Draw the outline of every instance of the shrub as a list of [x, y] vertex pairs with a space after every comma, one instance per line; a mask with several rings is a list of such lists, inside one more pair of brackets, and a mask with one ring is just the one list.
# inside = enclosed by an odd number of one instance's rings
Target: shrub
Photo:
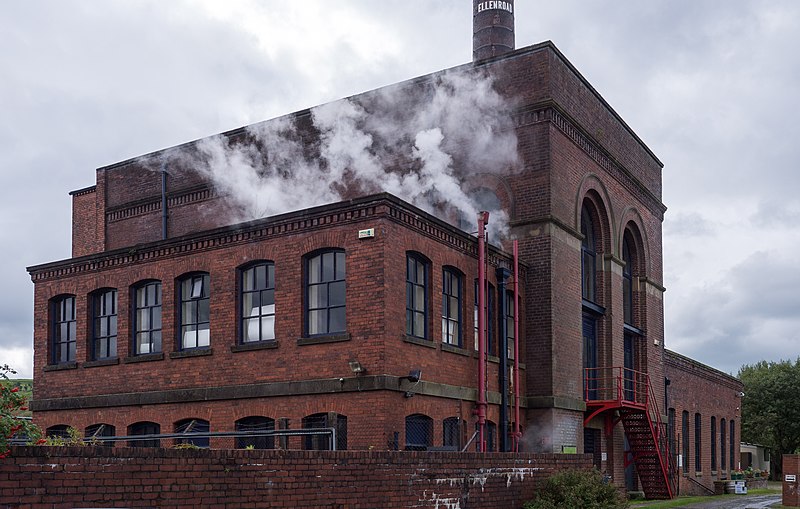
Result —
[[[41, 432], [38, 427], [29, 421], [19, 418], [19, 413], [26, 410], [26, 399], [17, 388], [0, 383], [0, 460], [10, 453], [9, 445], [12, 438], [17, 437], [23, 437], [30, 442], [36, 443], [41, 438]], [[13, 374], [16, 372], [6, 365], [0, 365], [0, 380], [8, 380], [8, 373]]]
[[589, 471], [567, 471], [558, 473], [547, 479], [534, 500], [526, 503], [523, 509], [558, 509], [565, 508], [598, 509], [619, 509], [628, 507], [627, 501], [614, 485], [605, 481], [602, 474], [596, 470]]

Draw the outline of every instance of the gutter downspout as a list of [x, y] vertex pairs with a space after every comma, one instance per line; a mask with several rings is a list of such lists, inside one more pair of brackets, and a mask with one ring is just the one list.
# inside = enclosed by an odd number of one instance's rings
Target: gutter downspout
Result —
[[478, 431], [478, 452], [486, 452], [485, 427], [487, 405], [485, 388], [486, 374], [485, 362], [486, 358], [485, 344], [486, 338], [486, 326], [484, 314], [485, 304], [485, 283], [486, 279], [485, 268], [485, 226], [489, 218], [489, 213], [481, 210], [478, 214], [478, 299], [478, 390], [476, 408]]
[[519, 332], [519, 317], [520, 313], [519, 302], [519, 291], [518, 240], [513, 240], [513, 246], [514, 310], [514, 415], [515, 428], [514, 431], [514, 449], [518, 453], [521, 439], [520, 422], [520, 396], [519, 373], [519, 343], [520, 339]]
[[167, 164], [163, 162], [161, 169], [161, 199], [162, 221], [162, 240], [166, 240], [168, 235], [168, 222], [167, 199], [166, 193], [167, 179]]

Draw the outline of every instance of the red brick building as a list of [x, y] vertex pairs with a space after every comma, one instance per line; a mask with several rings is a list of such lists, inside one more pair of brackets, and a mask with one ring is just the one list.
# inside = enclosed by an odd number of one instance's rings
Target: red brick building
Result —
[[[727, 476], [729, 459], [737, 456], [739, 434], [738, 381], [664, 349], [661, 179], [662, 163], [550, 41], [491, 57], [482, 46], [480, 61], [347, 99], [373, 115], [386, 94], [427, 102], [444, 76], [486, 79], [508, 107], [497, 130], [516, 137], [516, 157], [500, 171], [465, 170], [469, 157], [451, 153], [459, 185], [466, 195], [508, 217], [508, 231], [491, 245], [487, 255], [485, 384], [479, 389], [477, 344], [478, 242], [452, 205], [437, 202], [428, 213], [391, 195], [370, 193], [346, 178], [336, 186], [343, 201], [231, 225], [238, 206], [209, 175], [194, 168], [203, 140], [97, 169], [95, 186], [73, 192], [73, 258], [28, 268], [35, 285], [35, 420], [45, 428], [73, 427], [122, 435], [195, 430], [336, 428], [338, 446], [351, 449], [462, 448], [472, 436], [481, 395], [488, 401], [485, 432], [489, 450], [513, 450], [514, 404], [521, 406], [522, 449], [535, 452], [587, 452], [615, 482], [656, 497], [674, 495], [677, 477], [668, 452], [702, 436], [680, 461], [701, 467], [683, 473], [704, 486]], [[289, 116], [301, 146], [314, 153], [323, 138], [309, 110]], [[253, 133], [285, 118], [221, 134], [227, 146], [268, 150]], [[399, 176], [421, 164], [394, 152], [383, 164]], [[519, 364], [516, 374], [502, 344], [513, 345], [514, 316], [519, 319]], [[699, 427], [680, 428], [683, 411], [700, 416]], [[304, 438], [302, 448], [329, 447], [328, 438]], [[511, 239], [519, 241], [519, 275], [514, 278]], [[514, 2], [484, 2], [509, 13]], [[261, 446], [292, 446], [279, 438]], [[520, 294], [518, 310], [513, 304], [514, 281]], [[679, 489], [690, 492], [697, 483], [686, 482]], [[213, 437], [211, 446], [229, 444]]]

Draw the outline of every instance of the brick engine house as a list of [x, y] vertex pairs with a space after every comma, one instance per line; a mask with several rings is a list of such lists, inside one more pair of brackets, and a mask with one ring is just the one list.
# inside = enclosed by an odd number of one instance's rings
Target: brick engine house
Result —
[[[474, 2], [474, 62], [314, 108], [96, 169], [96, 185], [73, 192], [72, 258], [28, 268], [35, 286], [34, 420], [53, 435], [71, 426], [92, 437], [211, 433], [191, 441], [199, 446], [264, 448], [513, 451], [591, 454], [597, 467], [620, 485], [658, 499], [702, 491], [738, 467], [741, 383], [736, 379], [664, 348], [662, 225], [666, 208], [661, 200], [662, 162], [550, 41], [514, 50], [513, 2]], [[471, 103], [457, 111], [481, 115], [476, 122], [446, 122], [409, 128], [408, 133], [441, 134], [436, 140], [450, 158], [435, 172], [420, 135], [408, 138], [403, 129], [367, 129], [370, 119], [383, 117], [414, 124], [424, 109], [459, 96], [467, 86], [494, 100], [490, 114]], [[367, 179], [362, 160], [333, 158], [335, 134], [324, 112], [358, 110], [348, 118], [371, 136], [366, 151], [373, 172]], [[260, 195], [269, 213], [249, 213], [232, 182], [231, 154], [250, 156], [255, 177], [281, 183]], [[291, 166], [301, 160], [330, 179], [289, 194], [315, 175]], [[281, 431], [272, 436], [225, 438], [213, 433], [246, 430]], [[131, 446], [169, 446], [172, 439], [151, 438]], [[224, 151], [228, 165], [220, 165], [215, 147]], [[394, 150], [405, 138], [412, 150]], [[311, 189], [323, 196], [306, 204]], [[287, 203], [273, 214], [270, 202]], [[499, 150], [504, 157], [482, 158]], [[342, 174], [330, 178], [340, 162]]]

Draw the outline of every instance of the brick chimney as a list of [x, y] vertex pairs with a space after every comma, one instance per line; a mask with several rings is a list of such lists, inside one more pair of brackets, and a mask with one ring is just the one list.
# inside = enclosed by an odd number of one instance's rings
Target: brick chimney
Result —
[[473, 62], [510, 52], [515, 49], [514, 23], [514, 0], [503, 1], [497, 0], [473, 0]]

